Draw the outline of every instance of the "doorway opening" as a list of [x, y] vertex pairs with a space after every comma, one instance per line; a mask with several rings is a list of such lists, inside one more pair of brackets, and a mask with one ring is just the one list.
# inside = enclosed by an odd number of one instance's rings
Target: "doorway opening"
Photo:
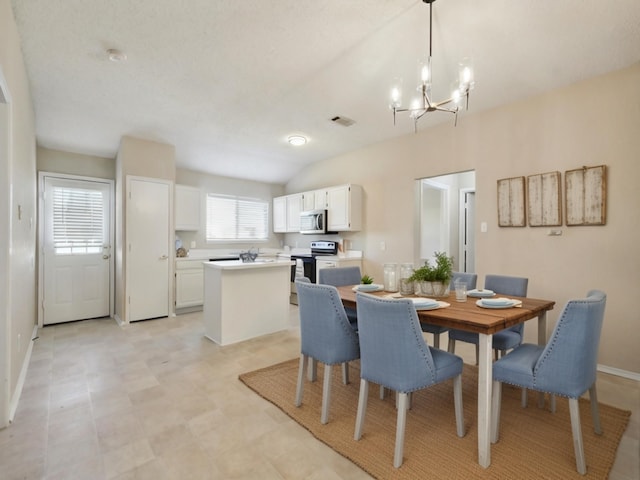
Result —
[[474, 233], [475, 217], [475, 171], [468, 171], [427, 178], [417, 180], [418, 223], [418, 238], [416, 251], [414, 257], [419, 259], [419, 265], [428, 260], [433, 264], [435, 252], [445, 252], [450, 256], [454, 256], [454, 270], [462, 272], [475, 272], [475, 237]]

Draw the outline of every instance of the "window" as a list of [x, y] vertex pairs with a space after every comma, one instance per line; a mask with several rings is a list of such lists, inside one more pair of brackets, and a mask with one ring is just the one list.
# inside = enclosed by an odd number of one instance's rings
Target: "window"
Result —
[[208, 194], [206, 204], [206, 242], [252, 240], [268, 240], [268, 215], [269, 203], [259, 199], [235, 197], [222, 195]]
[[81, 188], [53, 187], [53, 246], [56, 254], [89, 254], [102, 252], [105, 222], [105, 217], [103, 195], [101, 191]]

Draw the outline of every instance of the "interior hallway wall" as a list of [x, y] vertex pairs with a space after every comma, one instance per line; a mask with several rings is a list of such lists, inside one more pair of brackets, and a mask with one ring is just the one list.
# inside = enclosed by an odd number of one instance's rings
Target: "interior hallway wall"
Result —
[[[7, 268], [0, 274], [5, 276], [4, 284], [8, 287], [6, 305], [0, 315], [5, 315], [7, 337], [0, 340], [0, 353], [8, 364], [8, 392], [12, 410], [17, 404], [20, 374], [26, 366], [27, 357], [36, 321], [36, 271], [35, 267], [36, 237], [36, 203], [35, 122], [34, 108], [29, 90], [29, 83], [21, 52], [20, 41], [9, 0], [0, 0], [0, 67], [11, 96], [10, 103], [5, 107], [9, 111], [8, 157], [0, 156], [3, 163], [0, 169], [4, 176], [1, 182], [5, 205], [8, 222], [3, 224], [0, 230], [2, 250], [0, 254], [7, 260]], [[4, 426], [4, 419], [0, 419], [0, 427]]]

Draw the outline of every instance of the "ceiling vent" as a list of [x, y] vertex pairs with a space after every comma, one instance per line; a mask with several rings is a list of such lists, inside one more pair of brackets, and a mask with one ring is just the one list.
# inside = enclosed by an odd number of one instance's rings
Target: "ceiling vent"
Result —
[[331, 117], [331, 121], [336, 124], [346, 127], [353, 125], [356, 121], [346, 117], [336, 116], [332, 118]]

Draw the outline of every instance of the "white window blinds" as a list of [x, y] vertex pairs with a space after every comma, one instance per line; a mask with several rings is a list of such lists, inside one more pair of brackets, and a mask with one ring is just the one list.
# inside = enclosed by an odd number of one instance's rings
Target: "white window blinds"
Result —
[[101, 191], [78, 188], [60, 187], [53, 187], [53, 246], [56, 254], [90, 254], [102, 252], [105, 223], [105, 217], [103, 195]]
[[268, 240], [268, 202], [259, 199], [245, 198], [212, 194], [208, 194], [206, 205], [206, 242], [244, 240]]

